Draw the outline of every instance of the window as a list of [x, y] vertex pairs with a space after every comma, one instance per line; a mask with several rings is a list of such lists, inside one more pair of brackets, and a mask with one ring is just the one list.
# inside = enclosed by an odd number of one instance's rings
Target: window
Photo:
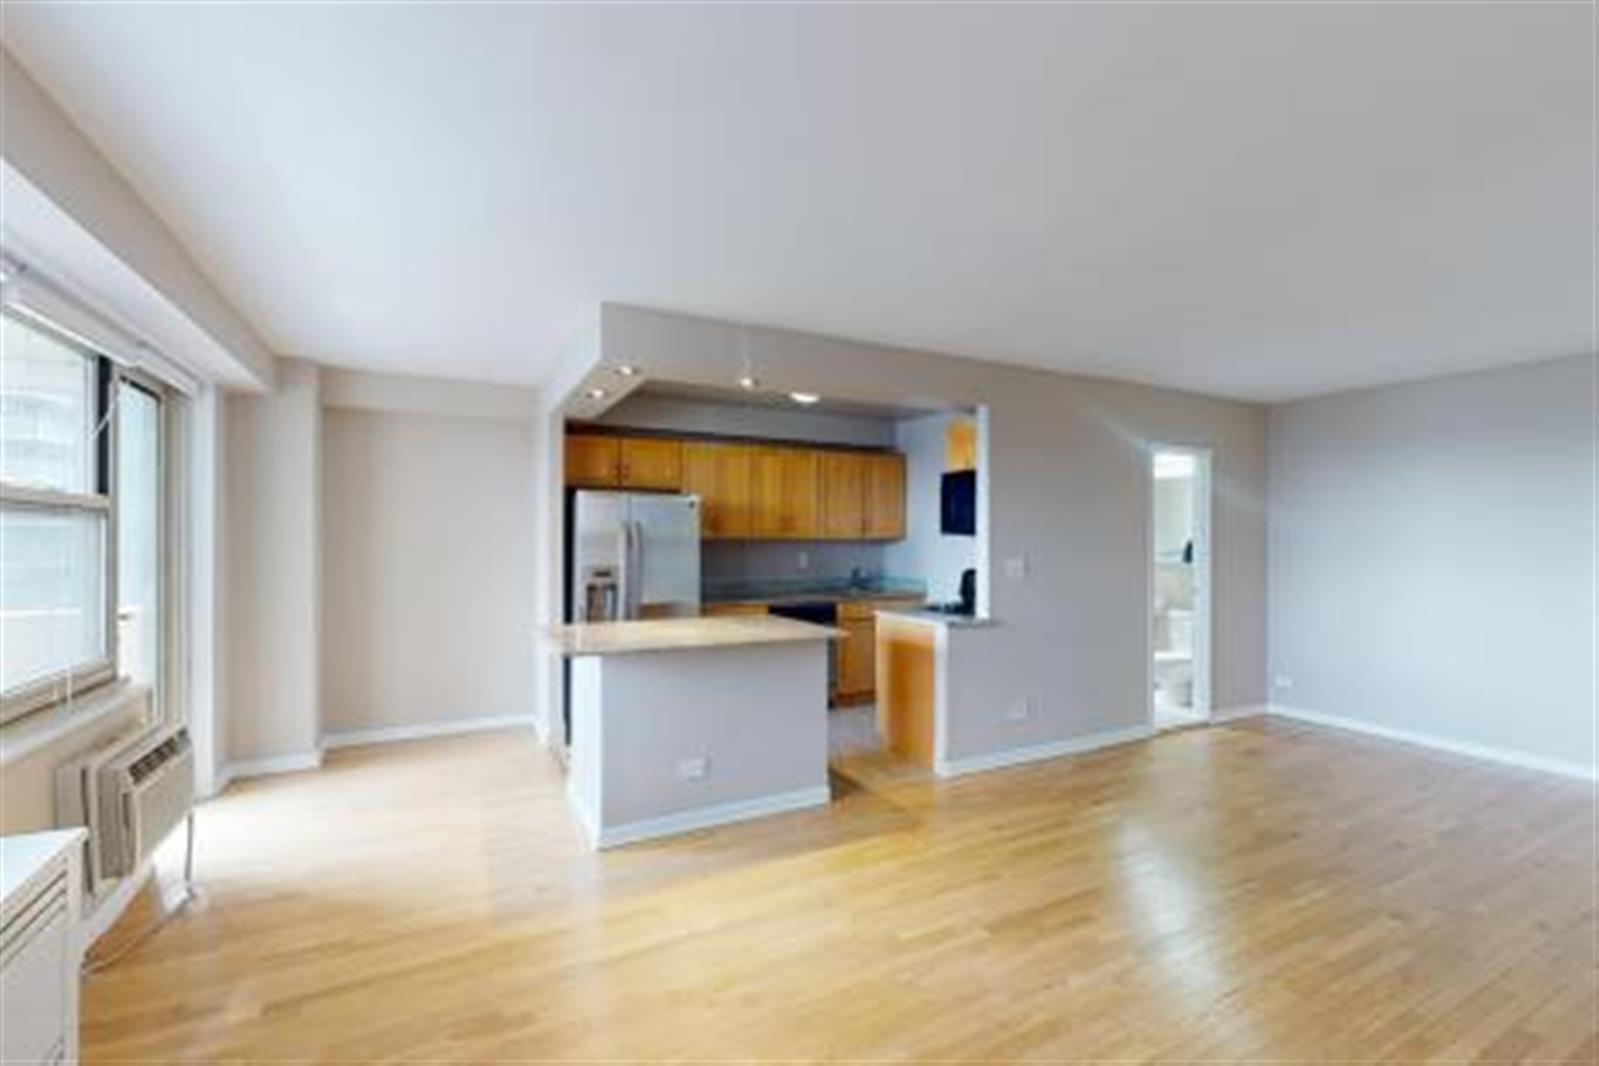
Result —
[[0, 315], [0, 723], [122, 675], [151, 684], [158, 679], [161, 647], [162, 409], [160, 387], [130, 379], [108, 359], [44, 324], [6, 312]]

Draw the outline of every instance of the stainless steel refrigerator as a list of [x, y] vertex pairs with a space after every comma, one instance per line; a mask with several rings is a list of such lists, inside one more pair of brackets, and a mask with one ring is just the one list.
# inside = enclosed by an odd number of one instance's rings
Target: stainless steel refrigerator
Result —
[[697, 496], [594, 491], [578, 491], [573, 500], [572, 569], [571, 605], [574, 622], [587, 622], [696, 615], [700, 604], [700, 504]]

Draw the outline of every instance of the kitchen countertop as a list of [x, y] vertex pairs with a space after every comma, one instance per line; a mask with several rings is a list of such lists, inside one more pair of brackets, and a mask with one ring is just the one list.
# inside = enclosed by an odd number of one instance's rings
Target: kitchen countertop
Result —
[[835, 640], [845, 635], [840, 629], [772, 616], [748, 616], [744, 617], [703, 617], [573, 624], [551, 627], [547, 632], [548, 642], [560, 654], [568, 657], [642, 653]]
[[933, 625], [941, 625], [954, 629], [968, 629], [992, 627], [998, 624], [994, 619], [968, 615], [952, 614], [928, 610], [908, 609], [880, 609], [875, 613], [885, 616]]

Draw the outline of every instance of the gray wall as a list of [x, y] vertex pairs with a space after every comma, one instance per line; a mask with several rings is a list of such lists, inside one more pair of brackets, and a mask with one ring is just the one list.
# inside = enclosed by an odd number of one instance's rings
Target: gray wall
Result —
[[773, 406], [737, 404], [636, 392], [615, 403], [598, 421], [606, 425], [679, 432], [880, 447], [894, 445], [894, 422], [887, 418]]
[[[885, 574], [885, 550], [883, 544], [828, 541], [796, 541], [790, 542], [730, 541], [705, 543], [702, 549], [702, 581], [709, 592], [727, 584], [766, 580], [827, 580], [848, 578], [855, 568], [875, 577]], [[916, 578], [918, 574], [893, 571], [890, 576]]]
[[229, 395], [224, 416], [225, 508], [223, 553], [225, 694], [222, 731], [227, 759], [233, 763], [313, 756], [320, 746], [321, 505], [321, 419], [319, 370], [314, 364], [283, 359], [277, 367], [278, 390], [264, 395]]
[[1292, 680], [1274, 690], [1274, 702], [1371, 726], [1568, 764], [1591, 765], [1593, 723], [1595, 358], [1579, 357], [1280, 405], [1271, 412], [1270, 668], [1273, 676]]
[[890, 573], [924, 579], [929, 598], [942, 603], [958, 599], [961, 570], [977, 566], [977, 537], [941, 534], [941, 480], [946, 464], [946, 429], [952, 420], [976, 420], [972, 413], [941, 413], [900, 421], [896, 426], [896, 445], [907, 457], [907, 537], [888, 546], [885, 560]]
[[328, 409], [324, 413], [323, 480], [323, 720], [328, 734], [402, 726], [439, 725], [464, 718], [530, 716], [534, 693], [533, 666], [528, 650], [533, 619], [534, 457], [532, 425], [525, 419], [447, 415], [409, 411]]
[[[971, 753], [1000, 752], [1147, 724], [1149, 503], [1147, 446], [1152, 441], [1211, 445], [1215, 454], [1215, 704], [1218, 709], [1263, 703], [1266, 641], [1266, 411], [1260, 406], [1154, 388], [1057, 374], [780, 330], [750, 330], [765, 376], [787, 388], [813, 388], [834, 399], [884, 405], [987, 406], [990, 563], [980, 578], [991, 586], [992, 646], [972, 693]], [[634, 364], [655, 379], [726, 388], [740, 365], [740, 325], [608, 304], [601, 311], [598, 348], [577, 350], [550, 402], [580, 396], [580, 386], [603, 379], [600, 362]], [[1014, 721], [1004, 712], [1026, 698], [1034, 713]], [[1023, 560], [1023, 575], [1007, 578], [1003, 564], [1011, 558]]]

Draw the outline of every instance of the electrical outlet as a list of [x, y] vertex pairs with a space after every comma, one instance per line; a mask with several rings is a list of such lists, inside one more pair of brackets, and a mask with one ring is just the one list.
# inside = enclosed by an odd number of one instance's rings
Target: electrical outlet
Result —
[[1003, 566], [1004, 575], [1007, 579], [1016, 580], [1026, 578], [1027, 564], [1025, 555], [1018, 555], [1004, 559]]
[[1277, 674], [1274, 678], [1274, 687], [1280, 690], [1288, 691], [1293, 689], [1294, 683], [1292, 676], [1284, 674]]
[[1024, 721], [1030, 717], [1031, 711], [1031, 703], [1027, 697], [1022, 697], [1013, 702], [1005, 711], [1004, 716], [1006, 720], [1014, 722]]
[[680, 759], [677, 764], [677, 773], [680, 778], [686, 780], [700, 780], [708, 776], [709, 771], [708, 758], [704, 756], [699, 756]]
[[798, 570], [803, 572], [809, 570], [811, 561], [809, 552], [801, 549], [797, 554], [796, 564]]

